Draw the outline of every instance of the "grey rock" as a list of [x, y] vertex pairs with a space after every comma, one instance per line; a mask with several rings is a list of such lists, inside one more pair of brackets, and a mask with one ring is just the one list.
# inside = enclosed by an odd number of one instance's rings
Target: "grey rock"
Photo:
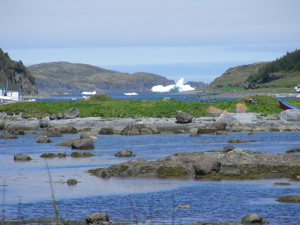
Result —
[[63, 113], [59, 113], [57, 114], [56, 115], [56, 119], [59, 120], [64, 119], [64, 114]]
[[235, 147], [231, 145], [228, 145], [224, 147], [222, 151], [223, 152], [225, 152], [226, 153], [235, 149]]
[[64, 136], [58, 131], [54, 130], [47, 130], [49, 131], [45, 131], [38, 135], [37, 138], [41, 138], [44, 137], [48, 138], [55, 137], [60, 137]]
[[281, 197], [277, 198], [277, 201], [281, 202], [296, 203], [300, 203], [300, 194], [291, 194], [293, 195], [288, 195]]
[[68, 185], [75, 185], [79, 182], [75, 179], [68, 179], [67, 182]]
[[85, 132], [80, 135], [80, 139], [91, 139], [95, 140], [98, 139], [97, 134], [96, 132]]
[[248, 141], [237, 138], [233, 138], [229, 140], [228, 143], [247, 143], [251, 141]]
[[43, 137], [39, 138], [36, 142], [37, 143], [53, 143], [53, 141], [52, 140], [47, 138], [48, 137]]
[[5, 130], [8, 132], [15, 135], [25, 135], [25, 132], [22, 130], [18, 130], [20, 129], [14, 126], [10, 126]]
[[72, 145], [75, 141], [81, 139], [79, 138], [73, 138], [71, 139], [66, 139], [57, 144], [58, 146], [71, 147]]
[[32, 130], [31, 130], [25, 134], [30, 135], [36, 135], [38, 133], [36, 131]]
[[287, 109], [289, 110], [285, 110], [281, 112], [279, 116], [281, 117], [279, 118], [289, 121], [299, 121], [300, 119], [300, 110], [294, 109]]
[[9, 132], [10, 131], [5, 130], [7, 131], [2, 132], [4, 133], [0, 135], [0, 139], [18, 139], [18, 136], [14, 134]]
[[194, 177], [217, 173], [237, 175], [245, 175], [249, 169], [249, 173], [253, 173], [253, 168], [266, 168], [266, 171], [259, 175], [268, 178], [278, 178], [282, 175], [282, 171], [277, 171], [276, 167], [281, 168], [282, 166], [289, 167], [299, 166], [300, 162], [300, 155], [263, 153], [254, 152], [247, 150], [242, 150], [229, 146], [214, 154], [206, 154], [203, 152], [186, 152], [178, 153], [153, 161], [148, 161], [144, 159], [131, 160], [105, 168], [103, 168], [96, 172], [96, 175], [100, 177], [112, 177], [110, 176], [125, 177], [135, 176], [142, 177], [179, 177], [183, 176]]
[[50, 120], [56, 120], [57, 118], [57, 114], [51, 114], [49, 117]]
[[42, 158], [53, 158], [57, 157], [57, 155], [53, 153], [45, 153], [40, 156]]
[[59, 152], [57, 155], [58, 157], [63, 158], [67, 156], [66, 152]]
[[233, 114], [225, 113], [226, 114], [222, 114], [218, 117], [217, 122], [223, 122], [229, 124], [233, 121], [237, 120], [236, 119]]
[[242, 218], [242, 224], [262, 224], [263, 221], [261, 217], [258, 215], [254, 213], [250, 213], [246, 215]]
[[295, 153], [300, 152], [300, 148], [298, 147], [294, 148], [291, 149], [286, 151], [286, 153]]
[[109, 217], [107, 213], [95, 213], [90, 215], [85, 219], [87, 224], [107, 224], [109, 221]]
[[228, 132], [227, 131], [219, 130], [215, 132], [215, 135], [228, 135]]
[[233, 128], [240, 127], [242, 125], [240, 121], [236, 120], [234, 120], [230, 122], [229, 125], [232, 129]]
[[133, 151], [129, 150], [122, 150], [115, 154], [116, 157], [135, 157], [136, 155], [131, 152]]
[[71, 109], [64, 113], [64, 118], [67, 119], [73, 119], [79, 116], [80, 115], [80, 111], [78, 109], [72, 108]]
[[238, 167], [242, 167], [250, 165], [251, 166], [265, 166], [269, 167], [280, 166], [299, 166], [300, 162], [300, 155], [286, 154], [277, 154], [267, 153], [253, 152], [249, 150], [243, 150], [235, 148], [235, 149], [223, 154], [218, 154], [217, 156], [222, 164], [222, 168], [225, 166], [230, 165], [234, 165]]
[[64, 114], [63, 113], [60, 113], [56, 114], [51, 114], [49, 117], [50, 120], [59, 120], [64, 119]]
[[181, 134], [185, 133], [185, 130], [179, 129], [172, 132], [175, 134]]
[[71, 144], [71, 148], [73, 149], [84, 150], [92, 150], [96, 147], [94, 147], [94, 143], [93, 140], [89, 139], [78, 139], [80, 140], [76, 140]]
[[0, 130], [3, 130], [5, 127], [5, 121], [2, 119], [0, 119]]
[[191, 123], [193, 119], [193, 116], [188, 113], [184, 112], [180, 110], [177, 110], [176, 113], [176, 122], [179, 123]]
[[48, 124], [50, 120], [48, 119], [50, 118], [42, 118], [40, 121], [38, 126], [41, 128], [46, 128], [50, 125]]
[[222, 130], [226, 130], [227, 123], [221, 122], [216, 122], [212, 123], [209, 127], [209, 129]]
[[204, 155], [204, 156], [197, 158], [193, 164], [193, 167], [195, 171], [196, 175], [204, 175], [214, 173], [212, 172], [216, 173], [220, 171], [221, 165], [220, 161], [216, 158], [212, 157], [208, 155]]
[[89, 157], [90, 157], [95, 155], [90, 152], [82, 151], [77, 151], [72, 153], [71, 154], [70, 156], [74, 158]]
[[124, 177], [129, 176], [154, 177], [167, 177], [171, 176], [175, 177], [186, 176], [193, 176], [217, 172], [220, 167], [220, 163], [217, 157], [210, 155], [206, 155], [202, 152], [198, 152], [186, 153], [177, 153], [164, 158], [161, 158], [155, 161], [149, 161], [142, 159], [133, 160], [101, 169], [97, 172], [97, 176], [103, 177], [118, 176]]
[[63, 134], [77, 134], [78, 132], [78, 131], [75, 127], [71, 125], [66, 125], [68, 126], [64, 126], [57, 129], [57, 130]]
[[99, 134], [104, 135], [113, 135], [114, 134], [113, 127], [102, 127], [99, 132]]
[[212, 123], [207, 125], [203, 127], [198, 128], [198, 133], [203, 134], [208, 134], [206, 133], [214, 134], [218, 131], [225, 131], [226, 129], [227, 124], [224, 122], [214, 122]]
[[136, 135], [151, 134], [155, 134], [159, 133], [157, 129], [153, 126], [145, 124], [137, 124], [133, 125], [132, 124], [128, 125], [122, 130], [120, 134], [123, 135]]
[[14, 155], [14, 160], [17, 161], [28, 161], [32, 160], [31, 157], [27, 156], [29, 155], [21, 154], [18, 154]]

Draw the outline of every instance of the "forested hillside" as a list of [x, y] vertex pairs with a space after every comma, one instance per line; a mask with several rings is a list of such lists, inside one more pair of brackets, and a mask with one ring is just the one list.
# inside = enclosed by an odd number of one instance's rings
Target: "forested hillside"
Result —
[[283, 56], [265, 65], [258, 70], [257, 74], [251, 75], [249, 76], [245, 82], [245, 88], [249, 89], [250, 88], [257, 88], [261, 86], [260, 84], [263, 84], [271, 82], [279, 79], [288, 78], [291, 80], [292, 78], [299, 77], [300, 73], [300, 50], [296, 50], [290, 53], [288, 52]]
[[23, 64], [21, 60], [19, 62], [11, 60], [11, 59], [8, 54], [8, 53], [3, 52], [3, 51], [0, 47], [0, 82], [9, 82], [17, 84], [21, 84], [20, 85], [22, 89], [22, 93], [25, 95], [30, 95], [37, 94], [38, 92], [37, 88], [35, 86], [35, 80], [31, 73], [30, 72]]
[[215, 79], [210, 85], [211, 88], [222, 88], [230, 90], [230, 88], [234, 88], [238, 87], [240, 88], [244, 88], [244, 84], [248, 77], [257, 73], [261, 67], [270, 62], [261, 62], [259, 63], [255, 63], [246, 65], [242, 65], [234, 67], [232, 67], [228, 69], [220, 76]]
[[219, 77], [218, 77], [210, 84], [210, 88], [227, 91], [240, 91], [252, 89], [260, 89], [260, 91], [274, 92], [294, 92], [294, 87], [300, 84], [300, 50], [296, 50], [292, 52], [288, 52], [283, 56], [273, 61], [267, 62], [261, 62], [245, 65], [238, 66], [230, 68]]

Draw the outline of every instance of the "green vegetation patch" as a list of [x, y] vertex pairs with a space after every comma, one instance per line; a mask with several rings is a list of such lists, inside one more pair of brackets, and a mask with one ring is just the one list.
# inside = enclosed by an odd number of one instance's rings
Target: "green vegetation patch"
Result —
[[188, 171], [182, 167], [178, 166], [179, 167], [172, 167], [162, 166], [157, 169], [157, 175], [160, 177], [174, 177], [183, 176], [188, 174]]
[[268, 166], [263, 166], [259, 165], [261, 166], [256, 166], [239, 168], [236, 166], [229, 166], [231, 167], [239, 171], [240, 172], [234, 173], [218, 173], [206, 175], [204, 176], [216, 179], [259, 179], [286, 178], [293, 179], [297, 180], [300, 175], [300, 166], [291, 166], [293, 167], [285, 166], [276, 166], [272, 167]]
[[296, 195], [289, 195], [277, 198], [277, 201], [281, 202], [290, 203], [300, 203], [300, 194]]
[[59, 156], [53, 153], [45, 153], [43, 154], [39, 157], [44, 158], [54, 158]]
[[[210, 115], [207, 111], [208, 106], [212, 106], [233, 113], [235, 112], [235, 105], [238, 103], [244, 103], [248, 108], [248, 112], [258, 113], [268, 115], [272, 114], [277, 115], [284, 110], [279, 107], [278, 101], [275, 97], [255, 95], [256, 96], [249, 96], [256, 100], [258, 104], [254, 105], [248, 102], [244, 98], [227, 101], [227, 100], [208, 103], [201, 103], [197, 101], [188, 101], [170, 100], [166, 101], [162, 99], [154, 100], [118, 100], [112, 99], [108, 96], [104, 95], [100, 95], [89, 101], [82, 100], [74, 101], [63, 101], [49, 102], [45, 101], [31, 102], [21, 102], [10, 104], [0, 105], [0, 112], [5, 112], [10, 115], [21, 114], [22, 118], [42, 118], [53, 114], [64, 113], [73, 108], [77, 108], [80, 112], [79, 118], [93, 117], [112, 118], [140, 118], [144, 117], [167, 118], [174, 118], [177, 110], [181, 110], [190, 114], [196, 118]], [[296, 106], [300, 104], [300, 100], [289, 100], [287, 102]]]

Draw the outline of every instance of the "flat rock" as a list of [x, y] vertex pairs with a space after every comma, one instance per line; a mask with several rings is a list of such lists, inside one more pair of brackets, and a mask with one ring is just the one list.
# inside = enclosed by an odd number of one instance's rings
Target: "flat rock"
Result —
[[94, 143], [93, 140], [89, 139], [78, 139], [80, 140], [76, 140], [71, 144], [71, 148], [73, 149], [84, 150], [92, 150], [96, 147], [94, 147]]
[[27, 156], [29, 155], [21, 154], [18, 154], [14, 155], [14, 160], [17, 161], [28, 161], [32, 160], [31, 157]]

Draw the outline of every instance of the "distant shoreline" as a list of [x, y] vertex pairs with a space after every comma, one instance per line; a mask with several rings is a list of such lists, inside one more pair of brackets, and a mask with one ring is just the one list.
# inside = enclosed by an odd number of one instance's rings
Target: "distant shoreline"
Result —
[[[238, 92], [218, 91], [183, 91], [185, 92], [176, 93], [172, 93], [172, 95], [195, 95], [195, 97], [199, 97], [199, 98], [203, 97], [226, 98], [242, 98], [248, 95], [250, 96], [261, 95], [266, 96], [270, 96], [282, 98], [289, 98], [287, 97], [294, 98], [299, 98], [300, 100], [300, 93], [266, 93], [260, 92], [262, 93]], [[51, 95], [50, 95], [46, 93], [40, 93], [42, 94], [34, 95], [25, 95], [24, 94], [23, 99], [38, 99], [51, 98]], [[109, 91], [106, 94], [110, 95]], [[57, 95], [59, 94], [54, 94]]]

